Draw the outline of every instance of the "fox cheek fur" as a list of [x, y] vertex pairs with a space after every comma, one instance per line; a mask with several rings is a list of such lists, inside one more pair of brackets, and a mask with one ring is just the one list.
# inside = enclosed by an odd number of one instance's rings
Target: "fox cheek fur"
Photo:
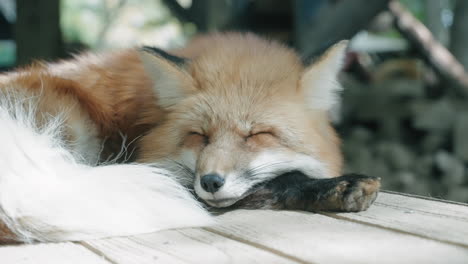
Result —
[[138, 161], [149, 163], [164, 163], [184, 172], [183, 182], [195, 189], [197, 195], [211, 205], [221, 207], [229, 206], [249, 194], [252, 187], [289, 171], [299, 171], [312, 178], [328, 178], [340, 175], [342, 164], [338, 138], [329, 121], [328, 113], [338, 100], [338, 94], [341, 90], [336, 78], [342, 66], [347, 42], [341, 42], [332, 47], [315, 63], [304, 69], [299, 59], [294, 53], [280, 45], [259, 39], [251, 35], [244, 36], [242, 46], [249, 49], [235, 48], [240, 36], [232, 35], [221, 37], [211, 37], [210, 51], [194, 57], [189, 50], [178, 52], [189, 59], [175, 59], [143, 51], [140, 56], [148, 74], [158, 85], [153, 88], [158, 98], [158, 104], [168, 112], [166, 119], [140, 140]]

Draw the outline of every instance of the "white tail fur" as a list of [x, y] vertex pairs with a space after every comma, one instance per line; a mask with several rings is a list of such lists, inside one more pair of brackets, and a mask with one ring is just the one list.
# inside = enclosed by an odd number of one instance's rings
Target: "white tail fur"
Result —
[[24, 242], [35, 241], [53, 241], [78, 240], [146, 233], [166, 229], [213, 224], [213, 220], [209, 215], [173, 177], [168, 171], [141, 164], [120, 165], [116, 164], [96, 167], [83, 164], [66, 149], [60, 136], [62, 124], [60, 117], [52, 118], [46, 125], [39, 128], [34, 121], [35, 112], [34, 99], [28, 98], [24, 99], [0, 94], [0, 219]]

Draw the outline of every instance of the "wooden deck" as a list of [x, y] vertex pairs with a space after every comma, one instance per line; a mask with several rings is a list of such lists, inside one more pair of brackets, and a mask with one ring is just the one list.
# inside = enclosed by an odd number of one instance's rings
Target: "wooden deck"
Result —
[[380, 194], [373, 206], [367, 212], [339, 214], [318, 214], [288, 211], [253, 211], [239, 210], [226, 213], [218, 217], [219, 225], [209, 228], [174, 230], [123, 238], [114, 238], [84, 242], [0, 247], [0, 264], [43, 264], [68, 263], [91, 264], [203, 263], [371, 263], [468, 263], [468, 205], [385, 192]]

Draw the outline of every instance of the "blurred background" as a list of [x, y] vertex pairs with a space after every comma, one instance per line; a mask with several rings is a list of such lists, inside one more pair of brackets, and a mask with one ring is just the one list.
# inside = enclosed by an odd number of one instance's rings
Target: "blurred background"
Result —
[[38, 60], [53, 60], [86, 50], [106, 50], [146, 44], [165, 48], [180, 47], [197, 33], [227, 30], [250, 31], [284, 42], [298, 51], [307, 64], [332, 44], [341, 39], [352, 39], [344, 71], [340, 77], [342, 84], [346, 87], [341, 107], [333, 114], [337, 129], [342, 137], [345, 156], [346, 171], [358, 172], [382, 177], [385, 189], [459, 201], [468, 203], [468, 75], [464, 69], [468, 67], [468, 1], [461, 0], [208, 0], [0, 0], [0, 72]]

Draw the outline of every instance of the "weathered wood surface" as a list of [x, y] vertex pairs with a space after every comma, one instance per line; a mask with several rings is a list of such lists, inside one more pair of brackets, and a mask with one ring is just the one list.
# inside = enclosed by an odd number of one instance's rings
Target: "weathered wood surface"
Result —
[[0, 264], [29, 264], [33, 263], [42, 264], [99, 264], [111, 264], [102, 257], [97, 255], [83, 246], [72, 243], [60, 243], [56, 244], [43, 244], [20, 246], [10, 246], [0, 247]]
[[158, 260], [162, 263], [296, 263], [275, 254], [225, 237], [202, 229], [186, 229], [184, 230], [174, 230], [161, 232], [154, 234], [149, 234], [136, 236], [129, 238], [118, 238], [85, 242], [90, 246], [114, 262], [119, 263], [140, 263], [138, 264], [154, 263]]
[[318, 214], [288, 211], [237, 210], [218, 216], [219, 224], [213, 227], [193, 229], [172, 230], [123, 238], [113, 238], [84, 242], [0, 247], [0, 264], [19, 263], [62, 263], [111, 264], [188, 263], [468, 263], [468, 205], [390, 193], [381, 193], [373, 206], [367, 212], [339, 214]]
[[372, 207], [368, 211], [354, 214], [339, 214], [330, 216], [339, 218], [367, 223], [378, 226], [435, 240], [468, 247], [468, 205], [464, 204], [451, 203], [424, 198], [419, 198], [388, 193], [383, 193], [378, 198]]

